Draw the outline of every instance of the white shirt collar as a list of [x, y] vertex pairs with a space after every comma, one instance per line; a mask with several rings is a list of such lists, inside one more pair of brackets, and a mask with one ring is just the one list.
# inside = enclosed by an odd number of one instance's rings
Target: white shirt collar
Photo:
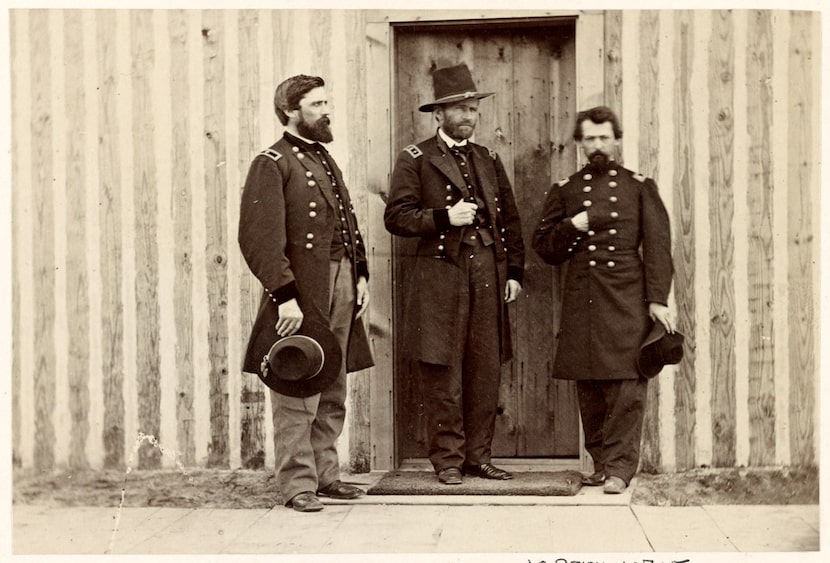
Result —
[[449, 148], [452, 148], [456, 146], [467, 146], [467, 139], [462, 140], [464, 141], [459, 142], [453, 139], [446, 134], [439, 126], [438, 131], [439, 136], [442, 138]]

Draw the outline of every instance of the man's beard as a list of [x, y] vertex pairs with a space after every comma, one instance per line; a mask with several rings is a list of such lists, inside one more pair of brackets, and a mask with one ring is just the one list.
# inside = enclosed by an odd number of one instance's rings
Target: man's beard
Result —
[[303, 117], [297, 124], [297, 130], [300, 135], [310, 140], [323, 143], [329, 143], [334, 139], [330, 127], [330, 119], [327, 117], [321, 117], [311, 126]]
[[599, 171], [607, 170], [609, 168], [611, 160], [608, 156], [600, 151], [596, 151], [588, 156], [588, 160], [591, 167], [592, 168]]

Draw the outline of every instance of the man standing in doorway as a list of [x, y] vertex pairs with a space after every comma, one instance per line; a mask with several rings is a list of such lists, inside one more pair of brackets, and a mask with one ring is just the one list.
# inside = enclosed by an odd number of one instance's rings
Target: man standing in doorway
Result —
[[369, 276], [364, 245], [342, 173], [322, 143], [333, 141], [324, 80], [319, 77], [299, 75], [287, 79], [276, 88], [274, 102], [276, 114], [286, 129], [282, 138], [253, 159], [242, 195], [238, 243], [251, 270], [265, 288], [260, 308], [248, 345], [243, 371], [261, 374], [263, 358], [277, 339], [301, 332], [307, 322], [322, 323], [335, 336], [344, 357], [338, 375], [329, 386], [309, 396], [291, 396], [272, 391], [278, 484], [286, 505], [304, 513], [323, 509], [317, 494], [339, 499], [352, 499], [364, 493], [361, 489], [341, 482], [335, 442], [344, 427], [347, 373], [372, 366], [372, 357], [361, 317], [369, 303], [368, 282]]
[[416, 145], [409, 145], [399, 154], [392, 176], [390, 193], [384, 216], [386, 228], [394, 235], [419, 238], [415, 267], [405, 282], [413, 298], [412, 317], [404, 320], [409, 328], [422, 377], [430, 443], [429, 456], [440, 482], [449, 485], [462, 483], [462, 473], [490, 479], [509, 479], [513, 476], [491, 464], [491, 450], [498, 398], [501, 364], [511, 358], [507, 304], [516, 300], [520, 292], [524, 265], [524, 250], [520, 221], [509, 179], [499, 156], [492, 150], [469, 141], [477, 125], [479, 100], [493, 94], [478, 92], [468, 67], [463, 64], [433, 71], [434, 101], [420, 106], [419, 111], [432, 113], [439, 126], [436, 135]]
[[593, 460], [595, 472], [582, 481], [587, 485], [604, 485], [604, 493], [623, 493], [637, 469], [648, 380], [638, 372], [636, 363], [641, 344], [655, 321], [661, 323], [669, 334], [675, 331], [667, 303], [673, 274], [669, 218], [652, 179], [623, 168], [614, 160], [622, 134], [617, 116], [607, 107], [601, 106], [578, 113], [573, 136], [589, 163], [583, 169], [552, 186], [533, 239], [533, 247], [546, 262], [556, 265], [568, 262], [563, 298], [561, 325], [553, 375], [557, 379], [576, 379], [579, 405], [585, 436], [585, 446]]

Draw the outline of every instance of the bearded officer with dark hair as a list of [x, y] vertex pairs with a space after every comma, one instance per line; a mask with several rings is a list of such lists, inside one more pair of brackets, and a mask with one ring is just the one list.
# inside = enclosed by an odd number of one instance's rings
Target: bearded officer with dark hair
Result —
[[320, 390], [319, 381], [306, 385], [277, 387], [282, 392], [272, 391], [278, 484], [285, 503], [298, 511], [309, 512], [323, 509], [317, 494], [345, 500], [362, 495], [362, 489], [341, 482], [335, 443], [343, 428], [347, 385], [346, 373], [374, 365], [362, 319], [369, 301], [368, 272], [365, 248], [342, 173], [322, 143], [332, 142], [327, 97], [322, 77], [298, 75], [284, 81], [275, 89], [274, 110], [286, 130], [282, 138], [253, 159], [242, 195], [238, 243], [251, 270], [265, 289], [246, 353], [243, 370], [263, 376], [264, 359], [277, 338], [291, 336], [309, 325], [323, 324], [334, 335], [344, 358], [333, 381]]
[[637, 370], [637, 356], [653, 322], [661, 323], [668, 333], [674, 333], [674, 323], [667, 304], [673, 274], [669, 218], [653, 180], [624, 168], [614, 160], [622, 133], [617, 117], [608, 107], [600, 106], [578, 113], [573, 136], [589, 162], [583, 169], [552, 186], [534, 235], [533, 248], [545, 261], [553, 265], [568, 264], [564, 287], [560, 328], [552, 377], [576, 380], [586, 448], [593, 460], [595, 472], [582, 481], [587, 485], [604, 485], [604, 493], [623, 493], [637, 469], [648, 379]]
[[520, 292], [524, 265], [524, 250], [519, 217], [509, 179], [499, 156], [492, 150], [469, 141], [477, 124], [479, 100], [493, 94], [478, 92], [468, 67], [463, 64], [433, 71], [435, 101], [420, 106], [421, 112], [431, 112], [439, 125], [436, 135], [416, 145], [407, 146], [397, 157], [384, 218], [386, 227], [394, 235], [419, 238], [415, 266], [405, 281], [414, 303], [405, 322], [410, 331], [424, 387], [424, 402], [430, 439], [429, 456], [440, 482], [449, 485], [462, 483], [462, 473], [490, 479], [510, 479], [511, 474], [491, 464], [491, 450], [498, 398], [501, 364], [512, 357], [507, 304], [516, 300]]

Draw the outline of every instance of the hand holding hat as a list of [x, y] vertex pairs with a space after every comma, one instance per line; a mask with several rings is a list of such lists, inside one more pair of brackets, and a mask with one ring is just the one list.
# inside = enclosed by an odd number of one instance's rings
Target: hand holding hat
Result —
[[337, 378], [342, 366], [342, 352], [335, 336], [325, 322], [306, 317], [297, 333], [277, 339], [263, 359], [259, 377], [264, 384], [278, 393], [294, 397], [308, 397], [319, 393], [325, 389]]

